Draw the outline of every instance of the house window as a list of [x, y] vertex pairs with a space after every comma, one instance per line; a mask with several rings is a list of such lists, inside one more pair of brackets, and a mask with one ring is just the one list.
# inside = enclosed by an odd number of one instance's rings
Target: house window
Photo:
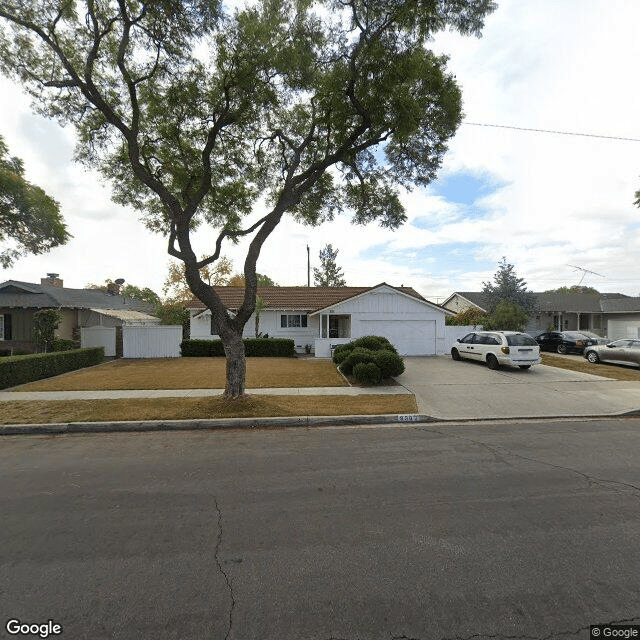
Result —
[[213, 314], [211, 315], [210, 324], [210, 331], [211, 335], [218, 335], [218, 329]]
[[12, 340], [12, 331], [11, 314], [0, 314], [0, 340]]
[[300, 327], [307, 328], [307, 315], [303, 314], [295, 314], [291, 315], [283, 314], [281, 316], [281, 328]]

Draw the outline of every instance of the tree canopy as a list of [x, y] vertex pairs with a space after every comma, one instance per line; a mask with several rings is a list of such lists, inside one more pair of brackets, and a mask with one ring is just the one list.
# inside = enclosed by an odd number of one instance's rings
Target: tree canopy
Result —
[[314, 282], [315, 286], [333, 287], [341, 287], [346, 286], [346, 281], [342, 269], [337, 265], [336, 260], [339, 250], [337, 249], [334, 250], [331, 244], [327, 244], [324, 248], [320, 250], [319, 255], [321, 266], [313, 269], [314, 275]]
[[[314, 226], [348, 210], [357, 225], [374, 221], [392, 231], [406, 220], [398, 189], [428, 184], [435, 178], [448, 143], [462, 120], [461, 92], [443, 54], [438, 56], [426, 46], [433, 34], [446, 29], [479, 36], [486, 16], [496, 7], [491, 0], [261, 0], [230, 12], [215, 0], [109, 1], [4, 0], [0, 7], [0, 19], [8, 28], [0, 31], [0, 65], [3, 72], [16, 78], [33, 97], [39, 112], [75, 126], [78, 133], [77, 159], [100, 170], [111, 182], [115, 200], [138, 210], [149, 228], [167, 235], [169, 255], [183, 261], [190, 290], [212, 311], [228, 358], [226, 397], [243, 395], [245, 366], [241, 332], [256, 306], [256, 263], [264, 243], [286, 214]], [[223, 242], [235, 242], [244, 236], [250, 239], [244, 266], [245, 288], [243, 305], [231, 317], [211, 286], [201, 278], [200, 269], [220, 259]], [[192, 244], [192, 232], [203, 223], [217, 230], [209, 255], [199, 260]], [[265, 204], [264, 215], [252, 214], [259, 199]]]
[[527, 290], [526, 282], [521, 278], [517, 277], [515, 270], [514, 265], [507, 263], [506, 257], [503, 257], [493, 278], [493, 283], [489, 282], [483, 282], [483, 293], [487, 302], [487, 309], [490, 314], [494, 313], [498, 305], [502, 300], [519, 306], [525, 311], [529, 313], [535, 309], [537, 303], [534, 294]]
[[68, 241], [70, 237], [60, 212], [59, 204], [39, 187], [30, 183], [25, 179], [23, 162], [19, 158], [11, 157], [4, 139], [0, 135], [0, 267], [9, 267], [17, 258], [28, 253], [39, 254]]
[[601, 294], [600, 292], [594, 288], [586, 286], [578, 285], [568, 286], [570, 287], [565, 286], [554, 289], [548, 290], [547, 289], [546, 293], [568, 294], [587, 294], [596, 296]]

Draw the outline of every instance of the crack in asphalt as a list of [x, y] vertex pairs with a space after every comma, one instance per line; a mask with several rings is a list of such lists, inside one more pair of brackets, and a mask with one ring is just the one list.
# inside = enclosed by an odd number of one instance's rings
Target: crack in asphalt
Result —
[[219, 551], [222, 544], [222, 515], [216, 498], [214, 496], [214, 501], [217, 514], [218, 530], [218, 534], [214, 553], [214, 557], [220, 573], [223, 575], [230, 595], [231, 603], [229, 610], [229, 615], [228, 628], [225, 636], [225, 640], [228, 640], [232, 629], [233, 621], [233, 611], [235, 607], [235, 598], [231, 582], [228, 575], [223, 568], [219, 558]]
[[[510, 451], [501, 447], [492, 445], [469, 437], [458, 435], [424, 427], [416, 427], [414, 429], [466, 441], [489, 450], [496, 458], [496, 459], [508, 464], [502, 457], [506, 455], [523, 460], [574, 473], [580, 476], [586, 480], [588, 488], [597, 485], [605, 489], [626, 495], [631, 495], [640, 499], [640, 487], [629, 483], [592, 476], [576, 469], [529, 457]], [[632, 491], [619, 489], [623, 487]]]

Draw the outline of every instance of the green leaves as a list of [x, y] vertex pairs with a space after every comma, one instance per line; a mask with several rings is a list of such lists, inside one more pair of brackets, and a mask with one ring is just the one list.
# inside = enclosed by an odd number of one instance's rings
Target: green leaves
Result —
[[23, 162], [17, 158], [8, 156], [8, 148], [0, 135], [0, 244], [5, 244], [4, 250], [0, 250], [0, 265], [5, 268], [11, 265], [16, 258], [28, 253], [39, 254], [68, 241], [70, 236], [60, 214], [59, 204], [39, 187], [25, 180]]

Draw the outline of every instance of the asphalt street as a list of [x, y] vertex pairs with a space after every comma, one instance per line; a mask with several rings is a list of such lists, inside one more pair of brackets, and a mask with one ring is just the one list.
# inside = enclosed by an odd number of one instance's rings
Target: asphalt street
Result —
[[438, 640], [460, 638], [588, 638], [589, 624], [640, 620], [640, 418], [598, 420], [209, 432], [7, 436], [0, 443], [0, 637], [17, 638], [5, 629], [6, 620], [62, 625], [62, 639]]

